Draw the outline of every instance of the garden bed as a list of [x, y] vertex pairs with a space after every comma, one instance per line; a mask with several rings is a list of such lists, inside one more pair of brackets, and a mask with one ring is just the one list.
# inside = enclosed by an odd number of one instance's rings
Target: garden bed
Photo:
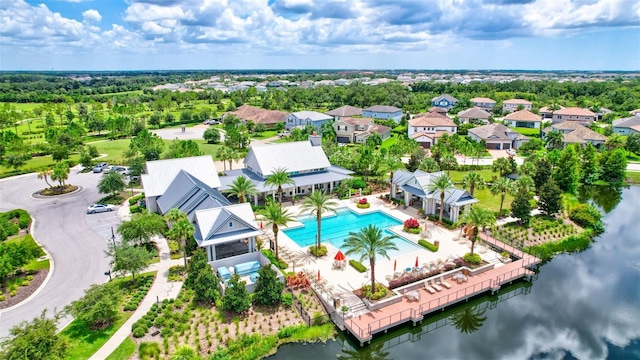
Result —
[[516, 246], [528, 247], [558, 241], [572, 235], [580, 234], [584, 230], [575, 224], [570, 220], [561, 218], [557, 220], [546, 216], [538, 215], [531, 218], [530, 227], [525, 227], [516, 223], [509, 223], [492, 230], [490, 235], [503, 242]]
[[66, 185], [64, 186], [56, 186], [44, 189], [38, 192], [38, 195], [43, 196], [55, 196], [67, 194], [77, 191], [79, 187], [74, 185]]
[[[33, 294], [43, 283], [45, 280], [50, 269], [48, 268], [38, 270], [33, 272], [26, 272], [21, 275], [17, 275], [21, 282], [26, 279], [29, 273], [33, 277], [27, 286], [18, 286], [16, 289], [16, 296], [10, 296], [10, 293], [7, 288], [2, 288], [2, 294], [5, 295], [5, 300], [0, 302], [0, 309], [8, 308], [23, 301]], [[13, 279], [9, 278], [6, 283], [11, 283]]]

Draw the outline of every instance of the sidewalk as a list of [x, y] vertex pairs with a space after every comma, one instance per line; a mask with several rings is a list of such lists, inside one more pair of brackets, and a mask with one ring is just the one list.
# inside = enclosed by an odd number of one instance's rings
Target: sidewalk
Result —
[[170, 255], [170, 251], [167, 241], [163, 238], [155, 238], [155, 241], [159, 250], [161, 261], [150, 266], [147, 271], [157, 270], [157, 274], [154, 282], [147, 295], [133, 314], [122, 326], [89, 360], [99, 360], [107, 358], [130, 334], [132, 324], [144, 316], [156, 301], [161, 301], [168, 298], [176, 298], [182, 286], [182, 282], [168, 282], [168, 269], [173, 265], [184, 263], [182, 259], [175, 260], [171, 260]]

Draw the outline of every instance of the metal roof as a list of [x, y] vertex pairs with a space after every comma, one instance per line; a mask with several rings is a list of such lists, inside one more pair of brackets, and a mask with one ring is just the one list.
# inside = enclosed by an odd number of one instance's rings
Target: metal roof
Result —
[[290, 115], [292, 115], [299, 119], [305, 120], [308, 119], [312, 121], [330, 120], [334, 118], [333, 117], [325, 114], [313, 111], [301, 111], [299, 112], [295, 112]]
[[[353, 171], [348, 170], [337, 166], [331, 165], [326, 171], [315, 173], [301, 175], [290, 177], [296, 183], [293, 185], [283, 185], [283, 189], [287, 189], [299, 186], [303, 186], [339, 181], [349, 178]], [[238, 177], [243, 175], [250, 179], [259, 192], [267, 192], [277, 190], [273, 186], [264, 184], [265, 180], [254, 173], [245, 168], [227, 171], [225, 176], [219, 178], [222, 184], [220, 189], [224, 192], [230, 188], [230, 184]]]
[[182, 169], [176, 176], [163, 195], [159, 197], [157, 201], [160, 211], [163, 215], [173, 208], [177, 208], [187, 214], [188, 219], [192, 221], [196, 210], [230, 205], [230, 202], [221, 194], [187, 172]]
[[278, 144], [260, 145], [252, 146], [244, 161], [245, 166], [250, 167], [253, 171], [261, 173], [265, 177], [273, 173], [275, 169], [282, 168], [286, 169], [289, 173], [328, 168], [331, 165], [321, 146], [312, 146], [311, 141], [300, 141]]
[[[262, 232], [256, 222], [255, 216], [249, 203], [243, 203], [222, 207], [196, 211], [195, 216], [195, 220], [197, 229], [195, 237], [200, 246], [204, 246], [236, 240], [262, 234]], [[240, 228], [229, 231], [225, 226], [229, 221], [234, 221]]]
[[193, 176], [197, 178], [211, 188], [216, 188], [220, 186], [216, 168], [213, 159], [210, 155], [204, 155], [202, 156], [166, 160], [148, 161], [146, 164], [146, 174], [141, 175], [141, 180], [147, 197], [151, 197], [163, 195], [178, 173], [183, 169]]

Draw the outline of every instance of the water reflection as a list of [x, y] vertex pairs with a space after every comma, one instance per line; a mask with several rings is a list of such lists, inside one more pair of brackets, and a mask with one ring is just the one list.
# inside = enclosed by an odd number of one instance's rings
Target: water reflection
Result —
[[[623, 188], [620, 204], [605, 216], [606, 231], [589, 250], [575, 254], [559, 256], [540, 268], [538, 279], [527, 290], [528, 296], [514, 296], [505, 301], [485, 299], [480, 303], [470, 302], [469, 306], [485, 309], [483, 325], [474, 332], [466, 333], [455, 328], [451, 313], [425, 319], [422, 326], [402, 328], [376, 338], [371, 344], [382, 348], [361, 348], [351, 340], [342, 338], [326, 344], [307, 346], [297, 344], [283, 347], [273, 359], [309, 358], [312, 351], [314, 360], [335, 359], [337, 354], [362, 353], [365, 359], [371, 358], [369, 352], [382, 353], [390, 359], [529, 359], [534, 358], [625, 359], [640, 358], [640, 246], [640, 219], [638, 212], [640, 201], [640, 187]], [[465, 311], [466, 307], [455, 310]]]
[[486, 309], [481, 310], [476, 306], [468, 307], [461, 311], [459, 311], [452, 315], [450, 318], [455, 328], [459, 330], [463, 333], [468, 334], [472, 333], [478, 330], [483, 324], [488, 317], [484, 316]]
[[607, 215], [618, 205], [622, 198], [622, 193], [623, 187], [619, 185], [611, 185], [607, 186], [603, 185], [594, 185], [588, 186], [584, 185], [578, 188], [578, 197], [581, 202], [591, 201], [604, 211]]

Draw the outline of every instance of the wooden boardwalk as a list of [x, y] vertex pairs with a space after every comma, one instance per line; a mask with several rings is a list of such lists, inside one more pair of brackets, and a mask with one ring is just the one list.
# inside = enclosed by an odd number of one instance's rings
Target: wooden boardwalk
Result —
[[420, 294], [420, 300], [410, 302], [405, 298], [400, 301], [362, 315], [343, 320], [345, 327], [350, 332], [360, 341], [361, 345], [372, 339], [373, 335], [393, 327], [410, 321], [414, 323], [420, 321], [428, 314], [489, 291], [497, 291], [504, 284], [534, 274], [529, 268], [538, 264], [540, 260], [519, 250], [490, 237], [481, 239], [487, 243], [510, 253], [519, 259], [484, 272], [468, 277], [468, 281], [461, 284], [448, 280], [452, 287], [448, 289], [443, 287], [442, 291], [432, 294], [426, 291], [423, 284], [425, 280], [415, 283], [421, 285], [417, 290]]

